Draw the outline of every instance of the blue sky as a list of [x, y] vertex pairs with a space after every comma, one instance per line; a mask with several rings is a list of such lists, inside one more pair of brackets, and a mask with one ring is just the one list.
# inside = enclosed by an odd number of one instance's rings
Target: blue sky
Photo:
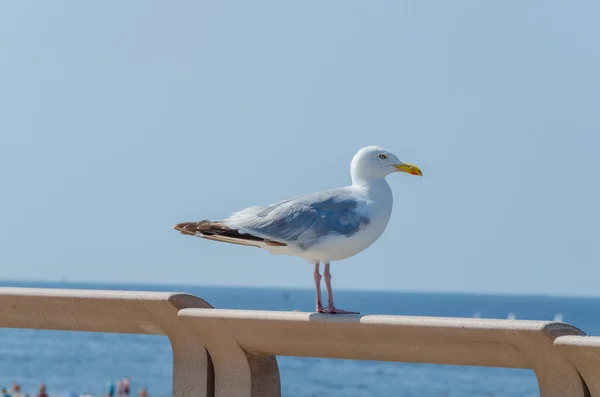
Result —
[[421, 166], [424, 178], [393, 174], [388, 178], [395, 197], [394, 213], [385, 234], [372, 247], [353, 258], [331, 265], [336, 288], [598, 295], [600, 198], [598, 155], [600, 119], [600, 3], [545, 1], [517, 2], [440, 1], [222, 2], [139, 2], [3, 2], [0, 7], [0, 161], [2, 172], [0, 203], [0, 279], [67, 280], [302, 287], [312, 288], [312, 267], [301, 259], [275, 256], [256, 249], [181, 236], [171, 228], [179, 221], [222, 218], [236, 210], [349, 183], [349, 163], [356, 150], [367, 145], [383, 145], [403, 160]]

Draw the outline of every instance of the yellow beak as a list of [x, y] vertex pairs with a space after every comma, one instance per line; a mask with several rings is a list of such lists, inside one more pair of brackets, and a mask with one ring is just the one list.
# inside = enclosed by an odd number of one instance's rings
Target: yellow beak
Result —
[[422, 173], [420, 169], [416, 166], [411, 164], [406, 163], [403, 163], [399, 164], [395, 164], [394, 166], [399, 172], [403, 172], [411, 174], [411, 175], [415, 175], [422, 176]]

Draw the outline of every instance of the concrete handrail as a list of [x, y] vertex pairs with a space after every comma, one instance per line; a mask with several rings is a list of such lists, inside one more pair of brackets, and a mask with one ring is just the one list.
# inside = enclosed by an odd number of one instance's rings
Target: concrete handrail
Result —
[[600, 397], [600, 337], [582, 336], [563, 336], [556, 339], [554, 343], [557, 350], [568, 358], [576, 368], [582, 376], [587, 386], [592, 397]]
[[281, 394], [276, 355], [502, 367], [533, 369], [537, 377], [541, 396], [600, 396], [600, 337], [588, 337], [581, 330], [565, 323], [533, 321], [395, 316], [326, 315], [313, 313], [225, 310], [216, 310], [199, 297], [181, 293], [14, 288], [0, 288], [0, 327], [164, 335], [169, 338], [173, 352], [173, 396], [212, 397], [277, 397]]
[[173, 354], [173, 397], [211, 397], [213, 393], [213, 381], [212, 366], [203, 344], [178, 320], [177, 313], [182, 308], [212, 308], [209, 304], [196, 296], [180, 293], [116, 291], [16, 288], [0, 288], [0, 327], [120, 333], [166, 335], [171, 343]]
[[[325, 315], [312, 313], [224, 310], [182, 309], [178, 315], [205, 343], [215, 365], [215, 397], [234, 397], [278, 396], [280, 392], [276, 382], [262, 382], [259, 389], [253, 384], [259, 374], [254, 372], [247, 357], [264, 358], [279, 355], [445, 364], [523, 368], [533, 369], [537, 377], [541, 396], [586, 396], [586, 387], [574, 366], [554, 348], [554, 339], [566, 335], [585, 335], [581, 330], [564, 323], [532, 321], [394, 316]], [[262, 378], [274, 378], [275, 374], [261, 373]]]

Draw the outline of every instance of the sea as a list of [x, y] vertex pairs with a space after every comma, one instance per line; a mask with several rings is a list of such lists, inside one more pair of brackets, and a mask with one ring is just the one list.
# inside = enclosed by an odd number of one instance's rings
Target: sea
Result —
[[[15, 382], [21, 386], [21, 395], [35, 396], [40, 383], [46, 384], [50, 397], [90, 394], [95, 397], [103, 397], [109, 383], [127, 377], [131, 380], [132, 396], [137, 396], [141, 388], [147, 389], [149, 397], [167, 397], [171, 395], [172, 374], [170, 345], [166, 337], [158, 336], [34, 330], [26, 329], [0, 329], [0, 387], [8, 388]], [[536, 378], [531, 370], [495, 368], [288, 357], [278, 357], [283, 396], [288, 397], [389, 397], [507, 397], [540, 396]], [[375, 314], [527, 319], [540, 320], [561, 320], [575, 325], [590, 335], [600, 335], [600, 298], [585, 298], [541, 296], [486, 295], [444, 293], [346, 291], [338, 290], [335, 302], [342, 308], [356, 310], [364, 314]], [[1, 286], [186, 292], [199, 296], [218, 308], [274, 310], [281, 311], [314, 311], [314, 294], [312, 290], [125, 284], [50, 283], [34, 282], [1, 282]]]

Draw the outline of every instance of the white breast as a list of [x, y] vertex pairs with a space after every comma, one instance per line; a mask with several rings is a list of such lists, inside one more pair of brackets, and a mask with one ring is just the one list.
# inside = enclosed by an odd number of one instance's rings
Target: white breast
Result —
[[366, 214], [371, 222], [353, 236], [347, 237], [340, 235], [326, 237], [321, 239], [318, 244], [303, 252], [291, 252], [288, 250], [281, 250], [280, 253], [301, 257], [311, 262], [319, 261], [324, 263], [332, 261], [338, 261], [346, 259], [359, 253], [373, 244], [383, 233], [390, 219], [393, 203], [393, 198], [391, 190], [385, 179], [381, 179], [374, 183], [362, 186], [353, 186], [357, 195], [364, 199], [363, 204], [357, 209]]

